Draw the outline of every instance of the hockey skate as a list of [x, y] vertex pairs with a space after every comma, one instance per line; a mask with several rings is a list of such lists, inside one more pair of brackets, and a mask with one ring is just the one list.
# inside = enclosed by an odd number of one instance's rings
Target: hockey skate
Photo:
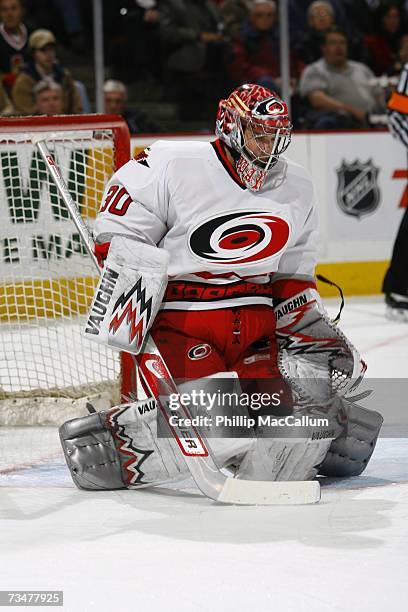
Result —
[[395, 293], [386, 294], [385, 300], [386, 302], [386, 317], [391, 320], [408, 323], [408, 295], [403, 295]]

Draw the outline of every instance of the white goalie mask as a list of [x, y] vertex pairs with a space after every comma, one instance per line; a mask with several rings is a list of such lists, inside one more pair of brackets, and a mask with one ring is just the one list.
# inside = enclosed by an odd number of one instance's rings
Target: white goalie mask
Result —
[[263, 87], [252, 84], [246, 84], [233, 91], [227, 99], [220, 101], [218, 109], [216, 124], [216, 135], [236, 153], [236, 169], [240, 178], [247, 188], [255, 192], [262, 188], [268, 173], [278, 161], [280, 155], [286, 150], [290, 143], [292, 126], [286, 105], [277, 94]]

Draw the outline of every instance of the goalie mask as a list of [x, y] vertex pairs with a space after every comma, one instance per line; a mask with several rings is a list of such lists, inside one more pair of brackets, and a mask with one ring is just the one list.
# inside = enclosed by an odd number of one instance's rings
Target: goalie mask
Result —
[[217, 114], [216, 125], [216, 135], [233, 151], [236, 162], [236, 170], [240, 178], [247, 188], [256, 192], [261, 188], [265, 181], [268, 173], [278, 161], [280, 155], [286, 150], [290, 143], [292, 125], [289, 118], [287, 106], [277, 94], [266, 88], [253, 84], [245, 84], [234, 90], [227, 99], [220, 101]]

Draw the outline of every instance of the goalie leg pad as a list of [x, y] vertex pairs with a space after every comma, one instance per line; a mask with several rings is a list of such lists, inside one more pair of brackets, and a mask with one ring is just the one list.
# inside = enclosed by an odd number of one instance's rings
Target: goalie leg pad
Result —
[[[188, 470], [175, 440], [167, 428], [163, 417], [158, 416], [155, 399], [148, 399], [118, 406], [109, 410], [69, 421], [60, 428], [60, 436], [67, 463], [74, 481], [79, 488], [96, 489], [137, 488], [167, 483], [188, 474]], [[253, 438], [216, 438], [217, 432], [210, 429], [203, 434], [211, 435], [211, 439], [208, 445], [218, 466], [222, 467], [230, 464], [241, 458], [254, 442]], [[203, 391], [204, 393], [214, 392], [214, 378], [186, 382], [178, 388], [181, 394]]]
[[245, 456], [236, 474], [237, 478], [248, 480], [279, 481], [298, 481], [311, 480], [317, 475], [317, 467], [326, 455], [331, 442], [330, 440], [309, 443], [275, 439], [265, 439], [259, 438], [252, 449]]
[[372, 410], [368, 410], [354, 403], [350, 403], [346, 410], [348, 417], [341, 435], [331, 443], [330, 447], [326, 456], [319, 469], [319, 474], [331, 477], [347, 477], [358, 476], [365, 470], [374, 450], [383, 421], [383, 417], [377, 412]]
[[188, 470], [172, 441], [166, 438], [157, 439], [156, 407], [154, 399], [131, 403], [66, 422], [60, 429], [60, 438], [67, 464], [74, 482], [78, 488], [92, 490], [98, 489], [109, 490], [158, 484], [171, 479]]
[[93, 490], [110, 490], [124, 488], [121, 472], [121, 466], [114, 442], [112, 434], [104, 425], [104, 411], [68, 421], [61, 426], [59, 430], [60, 438], [66, 461], [75, 485], [80, 489]]
[[[318, 467], [323, 461], [333, 440], [342, 431], [337, 418], [339, 406], [334, 400], [329, 407], [324, 408], [304, 405], [294, 407], [293, 417], [300, 420], [306, 416], [310, 419], [310, 425], [269, 427], [262, 428], [256, 443], [245, 456], [238, 470], [237, 477], [246, 479], [278, 481], [279, 480], [288, 481], [311, 480], [317, 475]], [[314, 419], [325, 419], [326, 424], [320, 424]]]

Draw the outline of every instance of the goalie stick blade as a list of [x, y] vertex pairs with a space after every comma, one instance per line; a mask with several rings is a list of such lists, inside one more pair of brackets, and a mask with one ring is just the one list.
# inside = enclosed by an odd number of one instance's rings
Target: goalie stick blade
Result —
[[276, 482], [241, 480], [229, 477], [226, 481], [218, 497], [217, 501], [229, 504], [252, 505], [285, 505], [310, 504], [319, 502], [320, 498], [320, 484], [316, 481], [294, 481], [286, 482], [280, 481]]
[[226, 475], [218, 469], [211, 456], [203, 457], [184, 457], [194, 481], [203, 494], [214, 501], [225, 504], [240, 505], [289, 505], [317, 503], [320, 499], [320, 485], [318, 481], [258, 481], [237, 479]]

